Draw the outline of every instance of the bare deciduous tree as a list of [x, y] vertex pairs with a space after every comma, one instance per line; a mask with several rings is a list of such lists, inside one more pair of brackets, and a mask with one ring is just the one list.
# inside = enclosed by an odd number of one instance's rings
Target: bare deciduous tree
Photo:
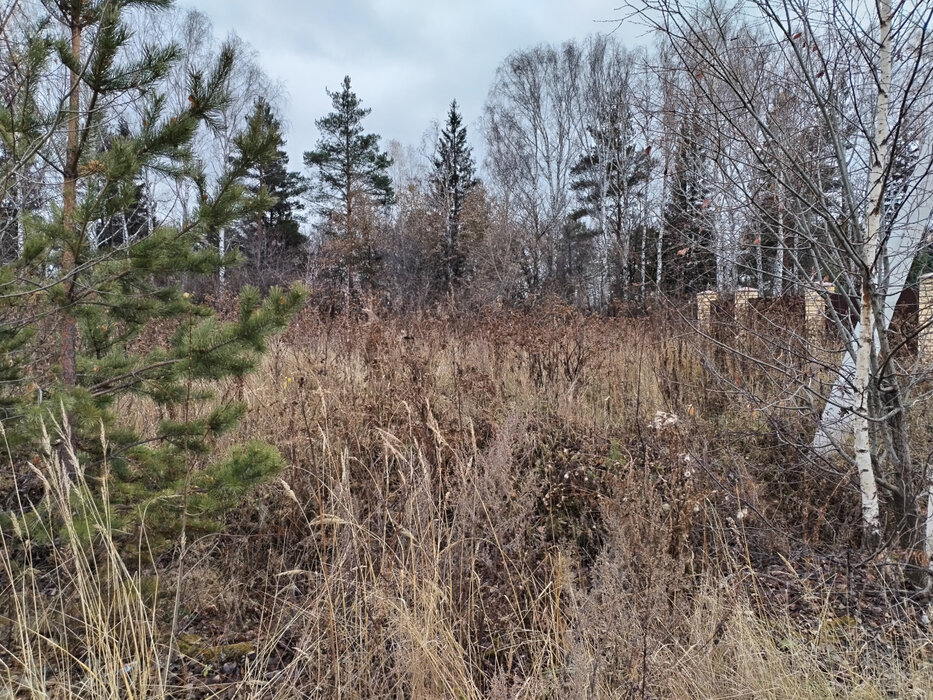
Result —
[[[915, 545], [924, 536], [915, 510], [922, 477], [910, 457], [905, 415], [911, 405], [905, 380], [896, 373], [888, 330], [895, 304], [906, 284], [930, 213], [932, 188], [929, 173], [933, 159], [928, 144], [933, 68], [927, 31], [933, 10], [929, 4], [845, 3], [831, 0], [803, 7], [789, 1], [767, 0], [734, 5], [652, 0], [635, 9], [664, 36], [686, 67], [699, 95], [714, 109], [712, 132], [743, 141], [747, 166], [767, 175], [777, 196], [766, 205], [760, 197], [749, 197], [746, 203], [760, 220], [771, 218], [777, 229], [773, 269], [780, 278], [788, 256], [797, 283], [816, 289], [825, 274], [852, 295], [860, 320], [852, 330], [833, 314], [845, 348], [831, 392], [822, 396], [812, 383], [805, 386], [824, 407], [813, 446], [823, 457], [832, 452], [847, 456], [857, 473], [866, 541], [878, 541], [882, 527], [878, 488], [885, 490], [901, 512], [894, 512], [895, 530]], [[789, 238], [798, 242], [786, 257], [788, 216], [793, 211], [799, 224]], [[757, 53], [768, 58], [756, 68], [757, 81], [749, 81], [748, 56]], [[819, 148], [800, 148], [802, 137]]]

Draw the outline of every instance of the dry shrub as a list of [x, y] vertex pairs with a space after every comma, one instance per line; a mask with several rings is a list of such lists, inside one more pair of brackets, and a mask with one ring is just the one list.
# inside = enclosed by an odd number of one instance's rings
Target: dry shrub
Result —
[[633, 473], [618, 486], [613, 498], [606, 508], [607, 542], [594, 568], [589, 587], [578, 594], [569, 650], [569, 684], [575, 697], [628, 697], [653, 696], [651, 689], [657, 687], [671, 670], [658, 664], [658, 650], [677, 642], [686, 632], [684, 625], [689, 607], [689, 597], [694, 585], [692, 559], [680, 533], [680, 511], [691, 508], [688, 502], [666, 500], [650, 477]]
[[747, 597], [739, 581], [707, 580], [699, 589], [686, 624], [690, 634], [684, 641], [663, 651], [663, 659], [672, 667], [659, 689], [658, 696], [682, 698], [771, 698], [775, 699], [844, 698], [874, 699], [891, 698], [928, 698], [933, 692], [933, 668], [920, 643], [915, 643], [906, 659], [890, 653], [879, 653], [849, 621], [825, 614], [815, 620], [818, 633], [806, 634], [792, 619], [762, 617]]

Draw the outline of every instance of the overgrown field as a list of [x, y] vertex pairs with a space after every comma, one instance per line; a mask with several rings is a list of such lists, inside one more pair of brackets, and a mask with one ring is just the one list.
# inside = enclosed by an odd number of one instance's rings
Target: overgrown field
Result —
[[[0, 697], [485, 698], [933, 698], [933, 639], [927, 630], [926, 598], [909, 593], [895, 553], [857, 550], [858, 498], [851, 475], [809, 462], [798, 448], [812, 428], [784, 378], [703, 347], [676, 314], [659, 312], [647, 318], [594, 319], [557, 309], [531, 316], [495, 311], [466, 318], [321, 319], [308, 311], [273, 347], [260, 373], [225, 387], [224, 397], [248, 402], [248, 416], [228, 441], [259, 437], [278, 446], [290, 466], [230, 516], [225, 532], [178, 544], [149, 563], [145, 557], [128, 562], [108, 527], [107, 514], [47, 456], [29, 467], [13, 465], [9, 499], [39, 492], [65, 525], [64, 532], [40, 536], [17, 520], [4, 525], [0, 570]], [[150, 405], [126, 399], [120, 413], [142, 425], [159, 419]], [[68, 523], [94, 522], [93, 534], [68, 530]], [[58, 437], [50, 414], [50, 442]]]

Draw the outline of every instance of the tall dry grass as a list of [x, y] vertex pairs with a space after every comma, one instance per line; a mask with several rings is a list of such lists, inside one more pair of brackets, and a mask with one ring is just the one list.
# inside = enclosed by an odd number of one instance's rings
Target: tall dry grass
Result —
[[[18, 474], [10, 459], [9, 470], [14, 477], [38, 479], [44, 492], [45, 518], [21, 502], [4, 527], [0, 569], [3, 577], [0, 592], [0, 669], [0, 697], [87, 697], [166, 697], [157, 650], [158, 628], [152, 601], [147, 601], [141, 576], [130, 573], [114, 541], [105, 488], [101, 498], [95, 498], [80, 469], [69, 478], [47, 433], [43, 435], [43, 455], [29, 474]], [[67, 447], [67, 428], [58, 425], [55, 434]], [[77, 463], [73, 452], [68, 457]]]
[[[47, 501], [66, 530], [44, 533], [39, 543], [24, 525], [4, 533], [3, 652], [6, 696], [58, 697], [431, 698], [933, 698], [927, 639], [921, 627], [889, 644], [834, 608], [817, 588], [806, 616], [770, 603], [760, 563], [772, 555], [788, 556], [815, 532], [810, 522], [827, 516], [817, 475], [810, 476], [808, 517], [794, 524], [803, 489], [787, 478], [767, 476], [786, 455], [767, 423], [706, 371], [686, 332], [673, 323], [585, 318], [556, 312], [546, 319], [498, 315], [469, 319], [390, 320], [359, 324], [305, 317], [272, 349], [261, 373], [224, 387], [220, 400], [245, 400], [251, 410], [233, 440], [257, 436], [277, 444], [291, 466], [230, 517], [227, 533], [194, 542], [181, 560], [171, 551], [143, 574], [126, 569], [108, 535], [108, 521], [81, 483], [67, 483], [52, 455], [36, 466]], [[123, 411], [142, 426], [158, 418], [151, 406], [128, 400]], [[66, 526], [91, 512], [97, 531], [91, 541]]]

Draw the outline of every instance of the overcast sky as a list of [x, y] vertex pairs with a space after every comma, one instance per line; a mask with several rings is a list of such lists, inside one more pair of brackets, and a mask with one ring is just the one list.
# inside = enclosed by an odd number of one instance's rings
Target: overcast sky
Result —
[[[497, 65], [513, 51], [545, 42], [559, 42], [613, 29], [616, 25], [604, 23], [616, 16], [614, 0], [313, 0], [181, 0], [180, 4], [203, 11], [212, 21], [218, 38], [234, 31], [258, 50], [260, 63], [270, 77], [283, 83], [286, 94], [286, 117], [289, 124], [288, 148], [293, 169], [301, 166], [301, 153], [314, 147], [319, 135], [313, 122], [331, 110], [325, 88], [336, 90], [345, 75], [350, 75], [355, 93], [372, 112], [365, 122], [367, 130], [381, 134], [384, 149], [393, 138], [405, 145], [418, 146], [433, 121], [443, 121], [450, 101], [456, 97], [465, 117], [471, 142], [481, 151], [476, 125]], [[634, 43], [642, 32], [639, 28], [622, 28], [621, 37]]]

